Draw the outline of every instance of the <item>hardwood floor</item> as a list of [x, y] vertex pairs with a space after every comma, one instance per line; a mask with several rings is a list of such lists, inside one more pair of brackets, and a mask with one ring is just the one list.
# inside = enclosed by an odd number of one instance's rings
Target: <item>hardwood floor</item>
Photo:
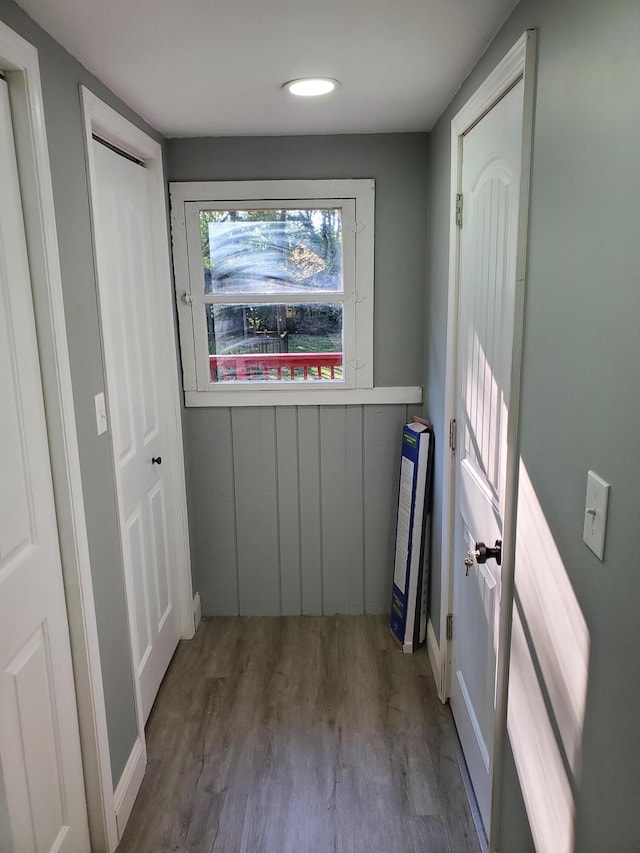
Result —
[[194, 639], [180, 644], [162, 685], [147, 725], [148, 768], [118, 853], [181, 851], [224, 853], [463, 853], [480, 850], [456, 759], [448, 713], [438, 700], [425, 650], [405, 656], [394, 646], [384, 617], [340, 617], [222, 618], [203, 620]]

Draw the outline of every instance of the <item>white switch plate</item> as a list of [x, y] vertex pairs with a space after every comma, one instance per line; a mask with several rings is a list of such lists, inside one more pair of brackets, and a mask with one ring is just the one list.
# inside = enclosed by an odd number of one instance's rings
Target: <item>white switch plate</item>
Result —
[[603, 561], [608, 502], [610, 485], [592, 471], [588, 471], [588, 475], [583, 537], [584, 543]]
[[97, 429], [97, 434], [101, 435], [107, 431], [107, 420], [105, 398], [104, 393], [101, 392], [94, 397]]

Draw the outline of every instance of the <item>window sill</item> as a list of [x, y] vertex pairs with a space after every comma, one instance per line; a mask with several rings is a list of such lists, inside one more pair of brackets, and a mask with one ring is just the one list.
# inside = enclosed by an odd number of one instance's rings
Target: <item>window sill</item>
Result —
[[242, 389], [227, 390], [185, 391], [185, 406], [190, 407], [213, 407], [300, 406], [308, 405], [319, 406], [344, 405], [417, 404], [422, 403], [422, 387], [379, 387], [363, 389], [347, 389], [325, 388], [303, 389], [297, 388], [272, 390]]

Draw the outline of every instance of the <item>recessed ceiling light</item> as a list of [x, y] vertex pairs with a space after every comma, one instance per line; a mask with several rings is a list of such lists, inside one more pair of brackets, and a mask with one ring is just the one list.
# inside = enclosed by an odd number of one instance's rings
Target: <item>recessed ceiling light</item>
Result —
[[306, 97], [323, 95], [333, 91], [336, 87], [340, 85], [339, 81], [329, 78], [322, 78], [317, 77], [313, 78], [301, 78], [286, 82], [282, 87], [286, 89], [292, 94]]

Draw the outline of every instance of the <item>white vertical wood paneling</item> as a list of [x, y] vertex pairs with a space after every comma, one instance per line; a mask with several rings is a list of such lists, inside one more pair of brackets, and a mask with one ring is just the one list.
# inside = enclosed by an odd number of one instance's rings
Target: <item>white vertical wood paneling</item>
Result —
[[212, 616], [239, 613], [238, 584], [238, 564], [236, 536], [235, 489], [231, 411], [227, 409], [192, 411], [187, 421], [185, 450], [188, 464], [190, 530], [193, 550], [194, 588], [200, 593], [204, 614]]
[[362, 407], [324, 407], [320, 413], [320, 437], [321, 459], [323, 557], [323, 609], [326, 614], [364, 612], [363, 589], [363, 530], [362, 507], [363, 500], [362, 463]]
[[275, 410], [277, 455], [277, 491], [279, 535], [281, 608], [282, 615], [297, 615], [301, 613], [301, 583], [300, 514], [298, 462], [298, 436], [297, 409], [293, 407], [280, 407]]
[[[345, 499], [345, 514], [347, 535], [345, 544], [346, 552], [346, 591], [337, 598], [337, 612], [360, 614], [364, 612], [364, 527], [363, 430], [364, 408], [349, 406], [346, 410], [346, 434], [345, 438], [346, 454], [345, 476], [346, 480]], [[332, 531], [328, 530], [328, 537], [332, 539]]]
[[259, 409], [234, 408], [232, 412], [233, 448], [236, 514], [238, 582], [240, 613], [244, 615], [267, 615], [280, 614], [279, 528], [278, 524], [275, 410], [270, 408]]
[[[194, 459], [190, 467], [194, 550], [196, 565], [195, 587], [199, 590], [204, 614], [278, 615], [387, 612], [390, 600], [401, 431], [408, 414], [406, 405], [356, 406], [339, 407], [291, 407], [188, 411], [193, 446], [208, 447], [204, 459]], [[193, 428], [194, 414], [201, 422]]]
[[320, 410], [316, 407], [299, 407], [298, 412], [298, 443], [301, 561], [302, 615], [322, 615], [323, 556], [320, 460]]
[[321, 487], [322, 539], [322, 609], [324, 614], [332, 614], [340, 611], [340, 602], [345, 602], [347, 586], [347, 573], [350, 569], [347, 554], [349, 550], [347, 543], [348, 534], [345, 515], [348, 511], [345, 500], [346, 482], [346, 406], [320, 408], [319, 414], [320, 478]]

